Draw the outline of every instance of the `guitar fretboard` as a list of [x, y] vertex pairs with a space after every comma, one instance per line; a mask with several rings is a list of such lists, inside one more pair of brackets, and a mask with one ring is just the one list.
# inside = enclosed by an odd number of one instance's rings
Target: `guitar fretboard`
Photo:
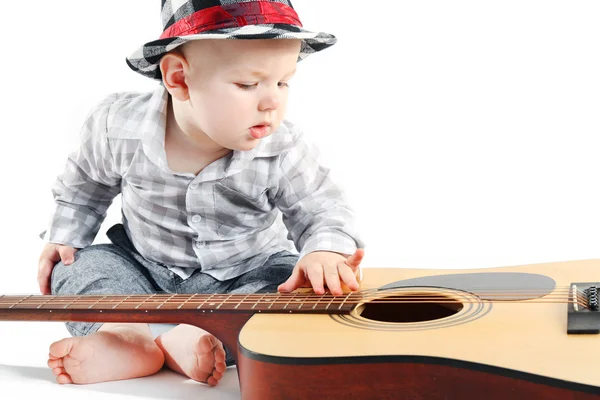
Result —
[[81, 310], [105, 312], [118, 311], [159, 311], [196, 310], [200, 312], [229, 312], [316, 313], [347, 313], [351, 311], [362, 296], [358, 293], [351, 293], [340, 296], [333, 296], [329, 294], [319, 295], [309, 293], [269, 294], [164, 294], [142, 295], [93, 295], [71, 296], [44, 296], [40, 295], [18, 296], [0, 296], [0, 310], [4, 313], [12, 311], [21, 312], [28, 310], [48, 311], [48, 312]]

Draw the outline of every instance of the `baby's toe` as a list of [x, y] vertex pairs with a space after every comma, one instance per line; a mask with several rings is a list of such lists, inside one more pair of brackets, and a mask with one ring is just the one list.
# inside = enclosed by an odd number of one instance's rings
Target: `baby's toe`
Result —
[[62, 358], [68, 355], [71, 351], [75, 342], [75, 338], [66, 338], [58, 341], [51, 344], [49, 352], [49, 359], [57, 359]]
[[201, 353], [206, 353], [213, 352], [213, 350], [216, 346], [217, 345], [216, 340], [212, 335], [205, 335], [200, 338], [200, 339], [198, 343], [198, 351]]
[[215, 362], [214, 369], [216, 371], [220, 373], [224, 373], [226, 371], [227, 367], [225, 363], [226, 362]]
[[49, 368], [53, 368], [52, 369], [59, 367], [64, 367], [63, 360], [63, 358], [60, 358], [56, 359], [49, 359], [47, 364]]
[[56, 379], [57, 383], [62, 384], [72, 384], [73, 382], [70, 376], [66, 373], [62, 373], [56, 377]]
[[222, 379], [223, 375], [223, 373], [216, 370], [216, 369], [214, 370], [213, 370], [212, 374], [211, 374], [213, 378], [214, 378], [218, 381]]
[[216, 386], [218, 384], [219, 380], [220, 379], [216, 379], [214, 376], [210, 375], [206, 381], [207, 384], [211, 386]]

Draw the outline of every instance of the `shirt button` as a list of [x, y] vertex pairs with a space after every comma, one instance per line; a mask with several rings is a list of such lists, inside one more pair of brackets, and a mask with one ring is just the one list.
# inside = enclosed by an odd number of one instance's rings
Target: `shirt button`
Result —
[[195, 223], [196, 223], [200, 222], [201, 218], [201, 216], [199, 215], [194, 215], [192, 218], [192, 222]]
[[206, 243], [202, 241], [196, 241], [196, 247], [200, 248], [201, 247]]
[[198, 188], [198, 183], [194, 182], [190, 184], [189, 187], [192, 190], [194, 190]]

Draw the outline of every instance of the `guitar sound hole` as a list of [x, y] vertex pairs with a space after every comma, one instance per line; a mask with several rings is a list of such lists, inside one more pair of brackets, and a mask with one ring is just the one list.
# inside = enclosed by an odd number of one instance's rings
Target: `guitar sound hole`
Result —
[[431, 293], [413, 293], [404, 295], [389, 296], [373, 300], [364, 304], [360, 316], [367, 319], [384, 322], [399, 323], [405, 323], [430, 321], [448, 317], [457, 313], [463, 309], [463, 304], [449, 297], [437, 294], [433, 296]]

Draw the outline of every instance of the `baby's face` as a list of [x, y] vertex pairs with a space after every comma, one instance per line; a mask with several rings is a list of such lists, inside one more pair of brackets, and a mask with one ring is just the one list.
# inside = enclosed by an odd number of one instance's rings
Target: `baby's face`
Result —
[[261, 139], [273, 133], [279, 126], [285, 114], [288, 97], [288, 83], [294, 74], [300, 49], [300, 40], [202, 40], [189, 43], [183, 51], [190, 68], [186, 82], [189, 88], [189, 97], [188, 120], [194, 131], [193, 135], [205, 135], [218, 145], [228, 149], [248, 151], [255, 147]]

